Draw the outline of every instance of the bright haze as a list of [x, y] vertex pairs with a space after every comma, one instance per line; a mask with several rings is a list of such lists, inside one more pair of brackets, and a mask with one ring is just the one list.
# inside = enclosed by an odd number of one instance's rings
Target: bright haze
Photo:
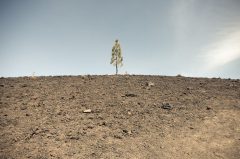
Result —
[[184, 76], [203, 77], [240, 78], [240, 0], [0, 0], [0, 76], [7, 77], [26, 76], [30, 76], [35, 72], [35, 76], [62, 75], [101, 74], [115, 74], [115, 67], [110, 65], [111, 53], [111, 49], [114, 43], [115, 39], [119, 39], [122, 49], [123, 59], [124, 57], [123, 66], [118, 70], [122, 74], [127, 73], [132, 74], [171, 75], [169, 76], [180, 74]]

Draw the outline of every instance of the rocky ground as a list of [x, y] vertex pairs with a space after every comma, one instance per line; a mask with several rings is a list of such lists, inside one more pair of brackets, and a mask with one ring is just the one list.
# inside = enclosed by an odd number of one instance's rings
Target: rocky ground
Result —
[[157, 159], [240, 159], [240, 80], [222, 79], [197, 78], [154, 76], [143, 76], [129, 75], [109, 76], [74, 76], [2, 78], [0, 80], [0, 159], [27, 159], [46, 159], [57, 158], [61, 159], [80, 158], [101, 158], [112, 159], [116, 158]]

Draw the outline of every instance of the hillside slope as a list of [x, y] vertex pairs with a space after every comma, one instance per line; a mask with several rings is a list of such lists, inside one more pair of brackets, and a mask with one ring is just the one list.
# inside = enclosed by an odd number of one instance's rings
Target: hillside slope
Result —
[[232, 159], [238, 159], [240, 155], [240, 80], [175, 77], [150, 76], [120, 76], [76, 76], [23, 78], [0, 78], [0, 158], [23, 158], [38, 159], [57, 158], [61, 159], [76, 158], [118, 158], [181, 159], [219, 159], [223, 158]]

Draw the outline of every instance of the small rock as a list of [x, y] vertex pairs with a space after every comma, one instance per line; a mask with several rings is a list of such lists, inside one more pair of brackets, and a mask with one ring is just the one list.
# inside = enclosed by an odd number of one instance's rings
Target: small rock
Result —
[[27, 108], [27, 106], [25, 105], [23, 105], [21, 106], [20, 107], [21, 110], [26, 110]]
[[132, 131], [130, 130], [123, 129], [122, 132], [123, 130], [123, 134], [127, 135], [131, 135], [132, 133]]
[[95, 127], [92, 125], [87, 126], [88, 129], [93, 129]]
[[232, 84], [229, 84], [230, 87], [234, 87], [236, 85]]
[[173, 105], [172, 105], [168, 103], [163, 103], [161, 107], [162, 109], [166, 109], [169, 110], [173, 109]]
[[147, 81], [146, 86], [151, 87], [155, 85], [153, 82], [148, 82]]
[[123, 133], [128, 133], [128, 130], [125, 129], [121, 131], [125, 132]]
[[103, 124], [105, 127], [106, 123], [107, 122], [102, 122], [102, 126]]
[[206, 110], [211, 110], [212, 108], [211, 107], [207, 107]]
[[69, 139], [75, 140], [79, 140], [81, 138], [78, 136], [70, 136]]
[[124, 137], [120, 136], [122, 135], [116, 134], [112, 137], [119, 139], [122, 139]]
[[4, 87], [4, 84], [0, 84], [0, 87]]
[[68, 99], [72, 100], [70, 99], [75, 99], [75, 96], [73, 95]]
[[22, 87], [27, 87], [27, 84], [23, 84]]
[[93, 119], [95, 119], [91, 116], [87, 118], [91, 120]]
[[82, 112], [84, 113], [91, 113], [93, 111], [91, 109], [87, 109]]
[[59, 112], [58, 110], [56, 114], [58, 115], [62, 115], [62, 111], [59, 110]]
[[102, 122], [97, 125], [101, 126], [106, 126], [106, 122]]
[[37, 100], [39, 98], [36, 96], [34, 96], [30, 99]]
[[125, 96], [128, 97], [137, 97], [137, 95], [133, 93], [126, 93]]

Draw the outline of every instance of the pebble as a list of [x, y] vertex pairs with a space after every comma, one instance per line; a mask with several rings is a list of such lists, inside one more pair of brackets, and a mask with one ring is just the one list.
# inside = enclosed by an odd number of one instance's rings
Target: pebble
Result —
[[206, 110], [211, 110], [212, 108], [207, 106]]
[[163, 103], [161, 107], [162, 109], [166, 109], [169, 110], [173, 109], [173, 105], [172, 105], [168, 103]]
[[87, 109], [82, 112], [84, 113], [91, 113], [93, 111], [91, 109]]
[[133, 93], [126, 93], [125, 96], [128, 97], [137, 97], [137, 95]]
[[26, 110], [27, 108], [27, 106], [23, 105], [21, 106], [20, 107], [21, 110]]
[[151, 87], [155, 85], [153, 82], [148, 82], [145, 84], [149, 87]]

